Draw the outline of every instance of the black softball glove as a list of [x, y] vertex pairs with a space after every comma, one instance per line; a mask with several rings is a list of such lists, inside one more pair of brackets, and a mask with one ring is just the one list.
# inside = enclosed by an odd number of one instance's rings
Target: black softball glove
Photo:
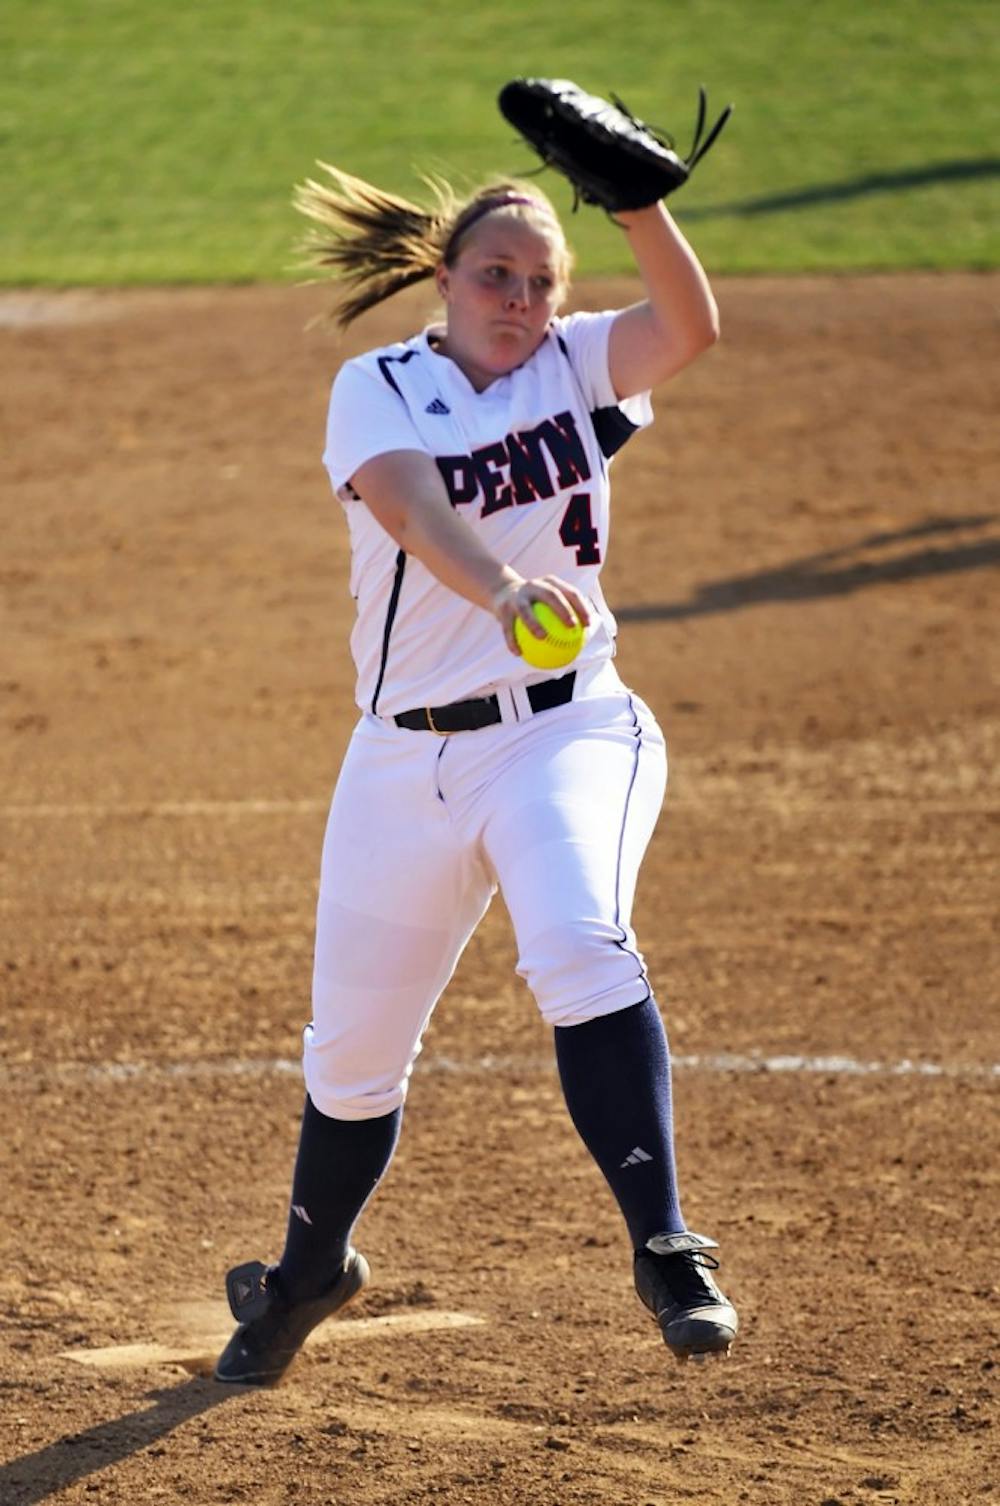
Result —
[[699, 109], [693, 144], [687, 158], [682, 158], [649, 127], [633, 116], [614, 94], [611, 103], [585, 92], [568, 80], [516, 79], [503, 86], [498, 99], [500, 111], [542, 158], [544, 164], [561, 172], [572, 183], [579, 201], [599, 205], [609, 212], [641, 209], [657, 202], [686, 182], [695, 165], [714, 143], [733, 110], [729, 104], [703, 141], [707, 101], [704, 89], [699, 89]]

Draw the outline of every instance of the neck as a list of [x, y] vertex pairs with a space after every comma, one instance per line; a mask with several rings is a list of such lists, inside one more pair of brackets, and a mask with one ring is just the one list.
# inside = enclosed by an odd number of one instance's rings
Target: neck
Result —
[[477, 392], [481, 392], [498, 379], [498, 374], [486, 370], [462, 355], [455, 347], [444, 330], [436, 330], [428, 335], [429, 342], [436, 353], [452, 361], [459, 369]]

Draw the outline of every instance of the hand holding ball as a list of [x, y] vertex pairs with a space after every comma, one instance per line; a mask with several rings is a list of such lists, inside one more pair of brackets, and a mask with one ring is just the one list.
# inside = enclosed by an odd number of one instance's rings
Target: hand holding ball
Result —
[[537, 601], [531, 608], [537, 620], [546, 631], [545, 638], [535, 637], [519, 617], [514, 622], [514, 635], [524, 660], [533, 667], [541, 669], [554, 669], [566, 666], [577, 656], [583, 644], [585, 633], [584, 625], [577, 620], [572, 627], [566, 625], [549, 606]]

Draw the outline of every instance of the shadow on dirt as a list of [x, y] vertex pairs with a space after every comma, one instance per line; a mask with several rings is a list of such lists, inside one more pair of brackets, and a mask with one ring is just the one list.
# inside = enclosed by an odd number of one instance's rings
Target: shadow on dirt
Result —
[[76, 1483], [156, 1444], [182, 1423], [244, 1393], [203, 1379], [193, 1378], [178, 1385], [148, 1393], [155, 1405], [60, 1439], [36, 1451], [0, 1466], [0, 1501], [6, 1506], [35, 1506]]
[[874, 194], [905, 191], [946, 183], [965, 182], [1000, 176], [1000, 157], [987, 157], [978, 159], [956, 159], [893, 172], [872, 173], [838, 183], [811, 185], [777, 194], [678, 211], [678, 219], [694, 222], [727, 216], [749, 217], [808, 208], [818, 204], [861, 198]]
[[[955, 543], [944, 542], [950, 534], [987, 529], [1000, 515], [992, 513], [945, 519], [933, 518], [907, 529], [872, 534], [840, 548], [810, 555], [777, 568], [698, 585], [693, 596], [684, 602], [636, 604], [613, 609], [619, 622], [672, 621], [737, 610], [766, 603], [799, 602], [845, 595], [874, 585], [907, 581], [940, 574], [975, 570], [1000, 565], [1000, 535]], [[925, 546], [898, 552], [899, 547], [918, 541]], [[929, 539], [942, 540], [942, 544], [926, 544]]]

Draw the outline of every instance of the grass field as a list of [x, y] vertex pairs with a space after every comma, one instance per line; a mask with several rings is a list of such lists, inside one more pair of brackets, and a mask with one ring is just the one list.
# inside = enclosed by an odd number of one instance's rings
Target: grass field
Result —
[[[600, 94], [615, 89], [638, 115], [672, 129], [685, 151], [700, 81], [717, 107], [732, 99], [737, 113], [719, 144], [674, 204], [712, 272], [996, 265], [1000, 255], [995, 213], [1000, 166], [995, 85], [1000, 27], [991, 1], [817, 0], [807, 7], [789, 0], [627, 0], [618, 8], [585, 0], [538, 15], [530, 0], [509, 0], [501, 10], [477, 9], [453, 0], [422, 8], [386, 0], [359, 7], [344, 0], [174, 0], [6, 0], [0, 19], [0, 133], [6, 162], [0, 185], [0, 282], [69, 284], [271, 279], [290, 275], [297, 220], [289, 206], [290, 187], [322, 156], [398, 190], [413, 191], [417, 170], [440, 171], [462, 181], [533, 165], [494, 108], [498, 87], [517, 73], [568, 76]], [[570, 227], [583, 272], [623, 271], [620, 243], [599, 214], [581, 213]], [[561, 209], [571, 201], [559, 178], [544, 179]]]

